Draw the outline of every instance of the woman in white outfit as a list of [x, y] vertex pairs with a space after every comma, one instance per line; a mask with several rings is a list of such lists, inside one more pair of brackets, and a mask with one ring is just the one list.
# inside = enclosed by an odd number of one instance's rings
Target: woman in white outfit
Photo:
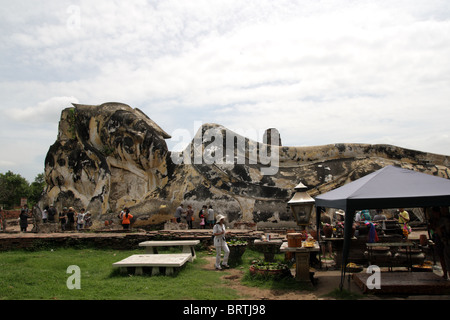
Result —
[[228, 260], [230, 251], [227, 244], [225, 236], [226, 234], [226, 229], [224, 224], [225, 216], [221, 215], [217, 215], [217, 222], [214, 226], [213, 229], [214, 241], [214, 245], [216, 249], [216, 259], [215, 266], [216, 270], [222, 270], [220, 262], [221, 258], [221, 251], [224, 250], [224, 259], [222, 264], [225, 268], [229, 268], [228, 264]]

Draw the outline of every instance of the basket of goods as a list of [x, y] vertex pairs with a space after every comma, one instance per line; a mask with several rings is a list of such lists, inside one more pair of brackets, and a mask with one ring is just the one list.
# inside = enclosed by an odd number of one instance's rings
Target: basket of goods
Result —
[[302, 246], [306, 248], [314, 248], [315, 246], [315, 242], [314, 238], [310, 237], [308, 237], [308, 239], [302, 243]]
[[415, 265], [412, 266], [412, 271], [419, 272], [433, 272], [432, 263], [429, 261], [425, 261], [424, 263]]
[[354, 273], [358, 273], [362, 271], [363, 269], [363, 267], [352, 262], [350, 263], [348, 263], [346, 267], [347, 272]]
[[279, 262], [267, 262], [259, 260], [254, 260], [249, 268], [250, 273], [253, 277], [254, 275], [269, 276], [275, 276], [280, 277], [291, 276], [290, 270], [287, 264]]

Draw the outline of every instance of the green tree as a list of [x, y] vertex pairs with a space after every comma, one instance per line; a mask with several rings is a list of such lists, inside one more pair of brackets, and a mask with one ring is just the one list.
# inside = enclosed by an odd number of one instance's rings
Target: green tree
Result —
[[39, 200], [41, 196], [46, 184], [45, 181], [45, 177], [43, 173], [40, 173], [35, 177], [35, 181], [31, 183], [30, 187], [29, 188], [28, 202], [33, 205], [37, 203]]
[[29, 190], [30, 190], [28, 181], [19, 174], [15, 174], [9, 170], [6, 174], [0, 174], [0, 203], [5, 205], [7, 209], [11, 209], [16, 205], [20, 205], [20, 201], [21, 197], [29, 197]]
[[19, 174], [16, 174], [10, 171], [4, 174], [0, 172], [0, 204], [4, 205], [6, 209], [11, 209], [16, 206], [20, 205], [20, 199], [25, 196], [28, 200], [28, 203], [30, 207], [38, 202], [43, 191], [45, 187], [45, 179], [43, 173], [37, 175], [34, 182], [30, 184], [28, 181]]

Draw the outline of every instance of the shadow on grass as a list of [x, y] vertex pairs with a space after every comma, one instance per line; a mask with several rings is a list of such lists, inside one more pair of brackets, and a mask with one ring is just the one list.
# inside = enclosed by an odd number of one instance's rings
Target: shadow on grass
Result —
[[335, 289], [322, 297], [326, 297], [333, 298], [339, 300], [357, 300], [363, 298], [364, 296], [360, 294], [344, 289], [341, 290], [338, 288]]

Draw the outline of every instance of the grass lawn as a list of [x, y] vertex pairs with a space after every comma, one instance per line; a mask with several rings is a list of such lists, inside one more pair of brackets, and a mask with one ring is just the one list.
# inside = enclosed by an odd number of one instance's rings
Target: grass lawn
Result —
[[[128, 251], [85, 249], [62, 249], [35, 251], [9, 251], [0, 253], [0, 299], [7, 300], [23, 300], [27, 299], [40, 300], [133, 300], [183, 300], [187, 299], [202, 300], [231, 300], [239, 298], [239, 293], [220, 285], [224, 283], [220, 278], [224, 273], [205, 270], [200, 266], [207, 262], [201, 257], [206, 254], [198, 251], [198, 259], [193, 263], [189, 263], [175, 276], [146, 276], [122, 275], [111, 264], [134, 254], [140, 254], [143, 250]], [[72, 274], [67, 272], [67, 268], [72, 265], [79, 266], [81, 273], [81, 289], [68, 290], [67, 281]]]

